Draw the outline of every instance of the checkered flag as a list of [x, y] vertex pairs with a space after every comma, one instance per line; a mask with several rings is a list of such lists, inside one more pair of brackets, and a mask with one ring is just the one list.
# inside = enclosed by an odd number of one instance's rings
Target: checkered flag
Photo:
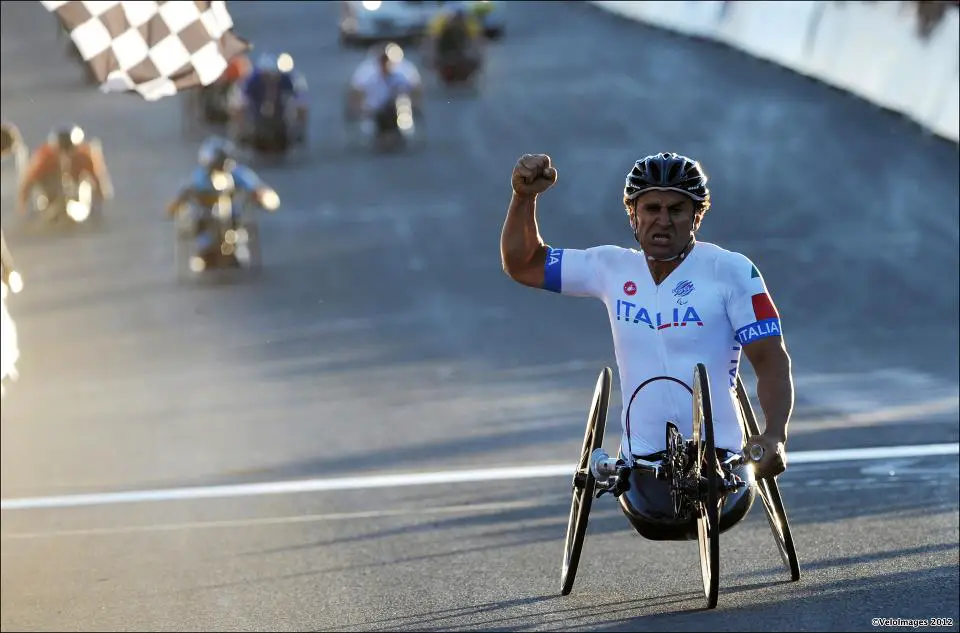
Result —
[[226, 69], [230, 58], [249, 49], [249, 44], [232, 33], [233, 22], [224, 1], [202, 1], [182, 0], [162, 2], [139, 0], [128, 1], [40, 0], [46, 9], [55, 13], [68, 31], [82, 58], [89, 65], [105, 92], [136, 92], [149, 102], [173, 95], [182, 90], [209, 85], [218, 79]]

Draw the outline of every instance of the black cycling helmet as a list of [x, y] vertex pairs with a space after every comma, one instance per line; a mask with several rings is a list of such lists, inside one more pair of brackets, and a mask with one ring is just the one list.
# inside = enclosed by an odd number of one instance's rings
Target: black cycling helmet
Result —
[[704, 211], [709, 208], [710, 194], [707, 185], [708, 178], [697, 162], [687, 157], [673, 153], [661, 153], [638, 160], [626, 177], [624, 189], [624, 204], [629, 208], [631, 202], [648, 190], [667, 190], [679, 192], [699, 203], [699, 210]]
[[57, 146], [62, 150], [71, 150], [83, 143], [85, 136], [83, 129], [79, 126], [74, 124], [69, 124], [58, 127], [49, 134], [49, 142]]

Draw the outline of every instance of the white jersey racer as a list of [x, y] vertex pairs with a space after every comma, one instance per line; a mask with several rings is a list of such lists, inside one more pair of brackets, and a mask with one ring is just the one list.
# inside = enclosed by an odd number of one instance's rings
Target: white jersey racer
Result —
[[659, 285], [654, 282], [644, 252], [615, 246], [599, 246], [584, 250], [548, 248], [544, 272], [544, 289], [565, 295], [599, 298], [606, 306], [612, 331], [623, 399], [621, 452], [627, 460], [665, 450], [665, 423], [672, 420], [686, 438], [692, 435], [692, 381], [695, 364], [703, 363], [707, 369], [711, 388], [716, 447], [737, 450], [745, 443], [738, 417], [735, 382], [742, 346], [767, 337], [781, 335], [780, 317], [757, 267], [745, 256], [699, 240], [678, 267]]
[[396, 63], [388, 76], [384, 76], [375, 58], [367, 58], [355, 70], [350, 82], [351, 88], [361, 91], [364, 96], [364, 107], [369, 111], [375, 111], [384, 106], [390, 100], [394, 90], [405, 91], [411, 91], [421, 85], [422, 80], [419, 71], [409, 60], [403, 59]]

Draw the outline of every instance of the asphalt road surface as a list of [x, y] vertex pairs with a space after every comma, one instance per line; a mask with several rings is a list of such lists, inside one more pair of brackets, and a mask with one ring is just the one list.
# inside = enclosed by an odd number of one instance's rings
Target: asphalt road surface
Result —
[[[184, 134], [178, 99], [150, 103], [89, 88], [56, 39], [56, 20], [34, 3], [2, 4], [2, 111], [35, 146], [56, 122], [75, 121], [103, 140], [117, 190], [103, 229], [62, 235], [28, 229], [12, 212], [13, 175], [3, 166], [3, 227], [27, 285], [10, 305], [21, 333], [21, 375], [2, 407], [2, 498], [15, 499], [115, 492], [575, 462], [598, 369], [614, 360], [601, 304], [540, 293], [514, 285], [500, 271], [498, 241], [514, 161], [521, 152], [551, 153], [561, 180], [542, 200], [541, 231], [554, 246], [583, 247], [631, 240], [619, 201], [624, 172], [639, 155], [668, 149], [699, 157], [711, 175], [715, 201], [701, 237], [745, 253], [759, 264], [779, 306], [795, 362], [798, 398], [790, 451], [953, 443], [958, 441], [958, 155], [956, 146], [927, 136], [905, 120], [782, 69], [728, 50], [627, 23], [581, 3], [511, 3], [507, 38], [492, 47], [483, 89], [477, 96], [432, 90], [426, 108], [428, 145], [416, 154], [375, 157], [345, 148], [341, 112], [344, 86], [362, 54], [336, 45], [336, 3], [233, 3], [238, 28], [261, 48], [292, 52], [311, 85], [312, 149], [307, 161], [260, 170], [284, 201], [279, 213], [262, 219], [266, 270], [257, 282], [199, 286], [176, 283], [172, 228], [161, 212], [194, 161], [199, 137]], [[567, 476], [196, 499], [168, 498], [107, 505], [2, 511], [2, 630], [871, 630], [871, 618], [950, 618], [958, 630], [958, 458], [953, 455], [797, 464], [780, 478], [805, 574], [801, 583], [788, 583], [760, 508], [723, 538], [719, 608], [704, 612], [695, 543], [652, 543], [633, 534], [608, 497], [596, 502], [575, 592], [559, 597], [560, 561], [569, 501]], [[619, 406], [612, 406], [606, 446], [616, 450]]]

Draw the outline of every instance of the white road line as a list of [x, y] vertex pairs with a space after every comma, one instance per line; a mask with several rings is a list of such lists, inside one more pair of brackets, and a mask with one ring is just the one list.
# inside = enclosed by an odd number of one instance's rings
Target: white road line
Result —
[[953, 455], [960, 455], [960, 443], [945, 443], [943, 444], [918, 445], [861, 448], [855, 449], [839, 449], [797, 452], [787, 455], [789, 464], [821, 463], [846, 461], [891, 459], [896, 458]]
[[503, 512], [515, 509], [533, 508], [544, 504], [543, 499], [509, 502], [497, 502], [481, 504], [465, 504], [420, 508], [408, 508], [351, 512], [234, 519], [230, 520], [185, 522], [151, 525], [127, 526], [32, 532], [14, 532], [0, 535], [3, 540], [28, 540], [58, 537], [103, 536], [137, 533], [170, 532], [189, 530], [246, 527], [252, 527], [359, 520], [409, 516], [417, 516], [468, 513], [473, 514]]
[[[0, 510], [7, 511], [63, 508], [117, 504], [241, 497], [432, 485], [482, 482], [572, 476], [571, 463], [561, 463], [468, 470], [376, 475], [351, 477], [300, 480], [183, 488], [114, 492], [11, 499], [0, 500]], [[960, 443], [809, 451], [788, 454], [789, 464], [836, 462], [960, 454]]]

